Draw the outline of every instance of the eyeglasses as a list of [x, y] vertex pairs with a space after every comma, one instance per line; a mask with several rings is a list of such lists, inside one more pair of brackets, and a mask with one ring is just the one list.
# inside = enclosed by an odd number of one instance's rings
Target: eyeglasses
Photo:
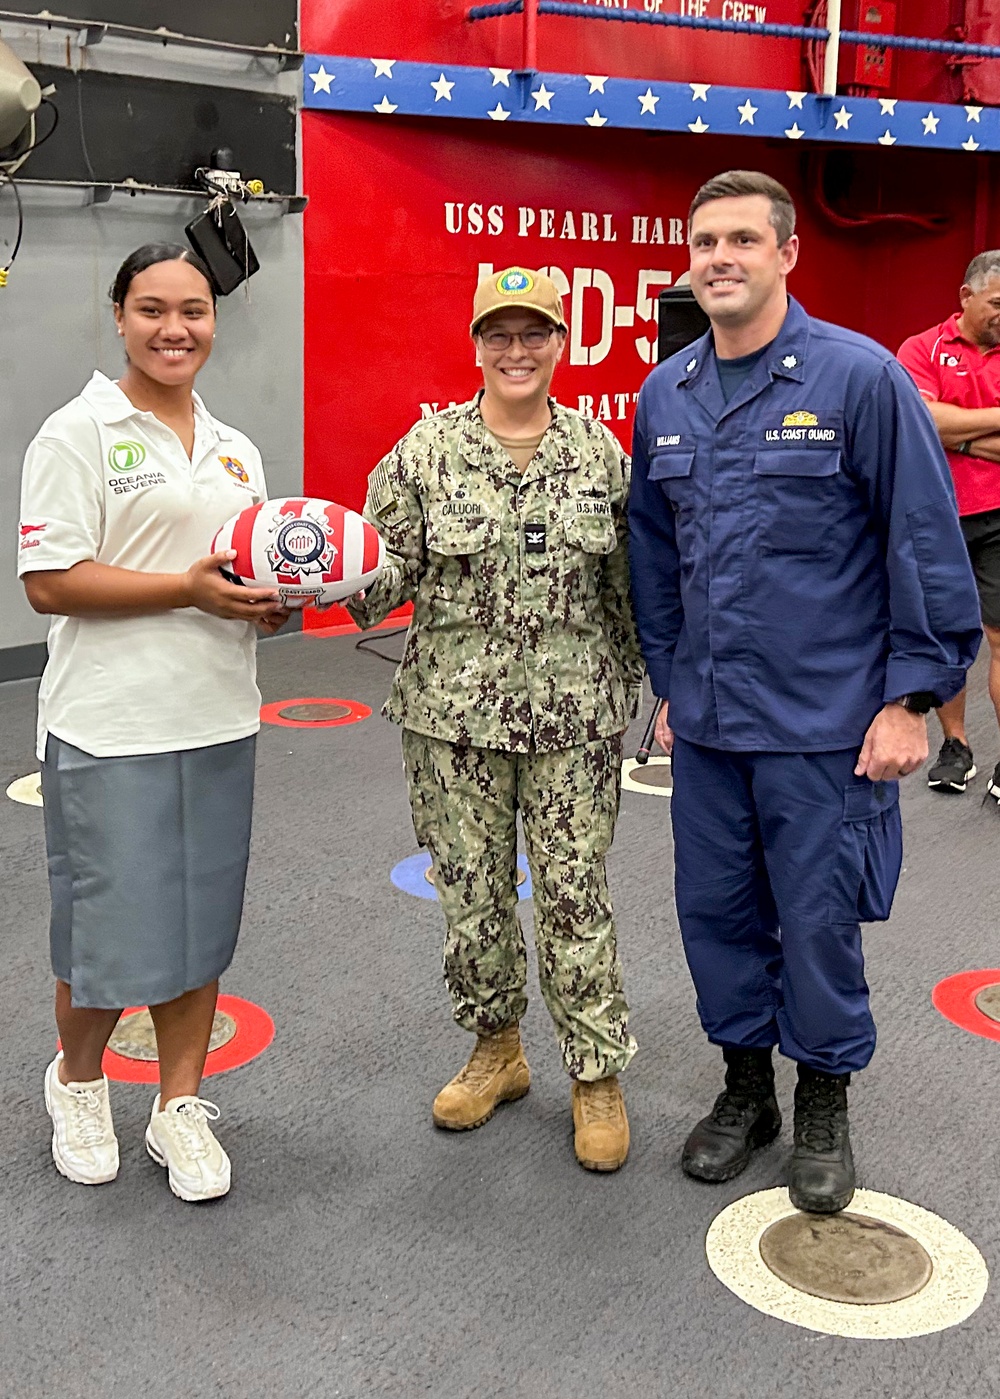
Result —
[[531, 326], [520, 332], [510, 332], [497, 328], [480, 332], [480, 338], [484, 346], [491, 351], [502, 352], [510, 348], [515, 338], [529, 351], [541, 350], [547, 345], [556, 328], [553, 324], [546, 326]]

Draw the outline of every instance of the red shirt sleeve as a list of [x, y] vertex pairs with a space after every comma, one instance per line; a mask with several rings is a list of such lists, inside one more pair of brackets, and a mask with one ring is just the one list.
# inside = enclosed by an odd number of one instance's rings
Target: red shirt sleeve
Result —
[[939, 337], [936, 331], [910, 337], [904, 341], [897, 353], [897, 358], [913, 378], [919, 391], [924, 398], [938, 400], [940, 396], [940, 385], [939, 366], [933, 352], [933, 347]]

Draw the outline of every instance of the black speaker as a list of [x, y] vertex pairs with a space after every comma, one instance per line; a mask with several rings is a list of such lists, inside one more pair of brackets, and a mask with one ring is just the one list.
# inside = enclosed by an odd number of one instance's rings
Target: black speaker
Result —
[[658, 363], [662, 361], [702, 336], [709, 327], [709, 319], [695, 299], [690, 287], [685, 285], [666, 289], [659, 296]]
[[226, 296], [259, 270], [260, 265], [233, 205], [231, 199], [200, 214], [185, 229], [189, 242], [208, 267], [217, 293], [221, 296]]

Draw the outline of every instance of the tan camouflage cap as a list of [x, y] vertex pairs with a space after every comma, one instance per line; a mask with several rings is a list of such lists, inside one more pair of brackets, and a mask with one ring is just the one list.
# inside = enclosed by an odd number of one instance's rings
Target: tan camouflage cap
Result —
[[562, 298], [554, 282], [548, 277], [537, 271], [515, 266], [491, 274], [481, 280], [476, 289], [470, 330], [473, 335], [484, 318], [495, 311], [506, 309], [522, 309], [535, 311], [562, 329], [566, 329]]

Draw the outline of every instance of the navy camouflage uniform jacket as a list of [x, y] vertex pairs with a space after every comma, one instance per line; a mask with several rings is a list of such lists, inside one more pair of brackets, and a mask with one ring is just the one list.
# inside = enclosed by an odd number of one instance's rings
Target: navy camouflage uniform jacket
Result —
[[412, 600], [414, 609], [403, 657], [383, 712], [388, 718], [419, 733], [454, 742], [518, 752], [563, 748], [621, 733], [637, 711], [643, 667], [629, 596], [626, 509], [630, 460], [605, 426], [551, 400], [552, 422], [523, 475], [483, 423], [478, 398], [417, 423], [370, 474], [365, 514], [386, 540], [386, 567], [361, 604], [350, 603], [351, 614], [361, 627], [373, 627], [399, 605]]

